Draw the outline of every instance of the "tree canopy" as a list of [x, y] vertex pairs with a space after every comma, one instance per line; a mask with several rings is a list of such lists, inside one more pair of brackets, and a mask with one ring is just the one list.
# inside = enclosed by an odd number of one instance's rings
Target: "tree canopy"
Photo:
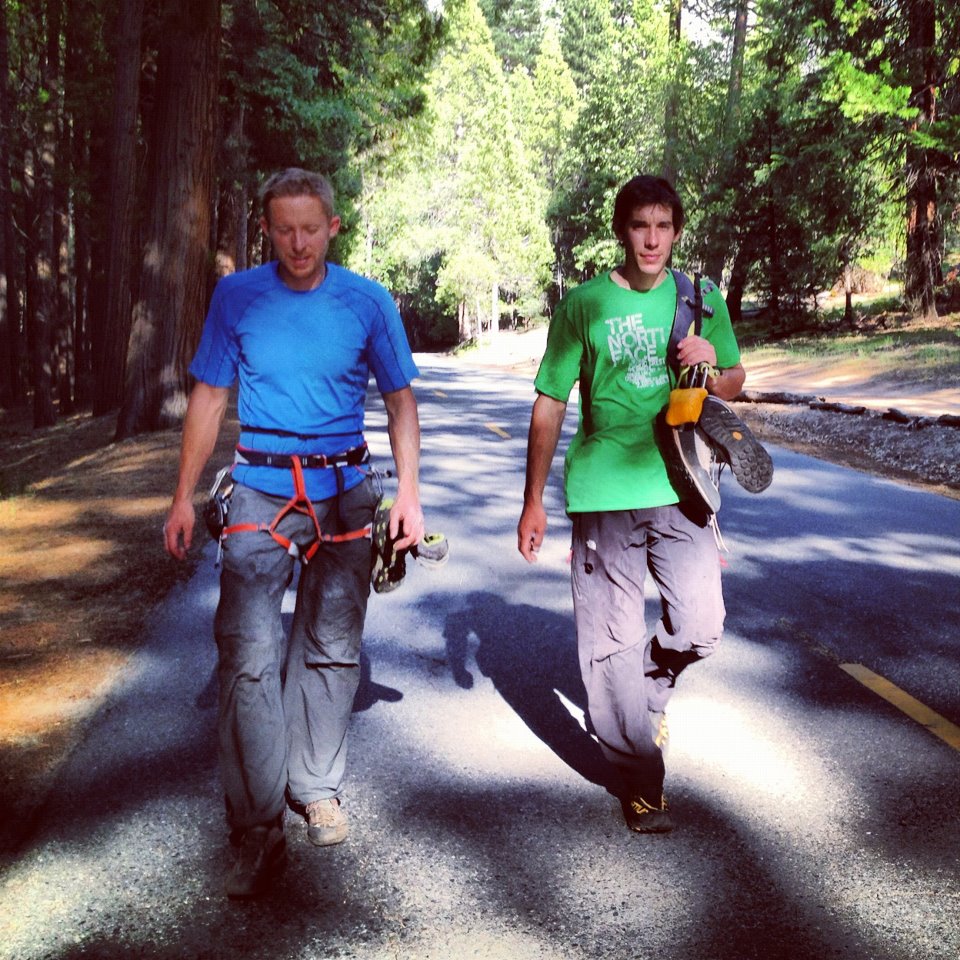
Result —
[[721, 282], [735, 319], [745, 295], [765, 303], [780, 332], [816, 307], [817, 294], [864, 271], [901, 281], [905, 308], [922, 317], [935, 314], [960, 237], [960, 24], [946, 0], [751, 0], [443, 0], [346, 0], [337, 4], [285, 0], [0, 0], [0, 406], [31, 403], [37, 426], [75, 409], [119, 410], [118, 436], [178, 422], [189, 386], [186, 370], [217, 275], [257, 264], [270, 255], [257, 229], [256, 188], [266, 174], [292, 164], [325, 172], [334, 183], [344, 226], [331, 255], [385, 283], [395, 295], [411, 339], [419, 347], [449, 344], [546, 317], [567, 287], [617, 262], [609, 217], [617, 187], [636, 172], [659, 173], [674, 181], [688, 209], [688, 224], [676, 252], [676, 266], [703, 270]]

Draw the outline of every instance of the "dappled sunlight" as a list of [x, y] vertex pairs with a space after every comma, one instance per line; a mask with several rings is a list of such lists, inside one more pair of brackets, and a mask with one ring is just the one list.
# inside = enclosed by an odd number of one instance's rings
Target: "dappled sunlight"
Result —
[[[127, 658], [115, 650], [89, 649], [73, 653], [69, 659], [53, 655], [6, 664], [0, 683], [0, 742], [18, 741], [38, 736], [66, 720], [74, 720], [91, 714], [99, 704], [101, 696], [111, 687], [126, 664]], [[15, 689], [16, 697], [8, 696]]]
[[34, 538], [14, 538], [12, 548], [17, 550], [16, 554], [0, 553], [0, 574], [11, 583], [43, 582], [62, 579], [66, 575], [77, 577], [89, 585], [112, 580], [115, 574], [108, 566], [98, 566], [119, 548], [114, 541], [72, 537], [67, 543], [39, 542]]
[[822, 771], [813, 777], [809, 768], [803, 769], [801, 757], [784, 747], [790, 736], [784, 730], [776, 737], [776, 723], [769, 722], [759, 727], [751, 713], [730, 703], [723, 703], [686, 694], [678, 697], [670, 712], [672, 742], [687, 744], [686, 750], [671, 753], [671, 760], [690, 761], [698, 764], [696, 779], [708, 790], [733, 790], [739, 794], [754, 797], [759, 794], [785, 803], [806, 804], [813, 801], [813, 796], [803, 796], [824, 775]]
[[752, 544], [751, 559], [757, 562], [767, 559], [793, 564], [839, 561], [869, 565], [873, 567], [905, 572], [925, 572], [960, 575], [960, 555], [946, 547], [944, 540], [928, 535], [888, 532], [882, 535], [860, 537], [845, 535], [828, 535], [813, 533], [782, 538], [771, 537]]

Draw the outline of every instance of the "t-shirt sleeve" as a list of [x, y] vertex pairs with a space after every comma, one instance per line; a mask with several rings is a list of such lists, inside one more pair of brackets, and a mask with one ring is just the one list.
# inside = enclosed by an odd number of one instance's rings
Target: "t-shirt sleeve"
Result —
[[414, 362], [399, 312], [391, 296], [384, 288], [380, 288], [377, 297], [377, 315], [372, 326], [369, 353], [369, 364], [381, 394], [406, 388], [420, 373]]
[[713, 317], [704, 317], [703, 336], [712, 343], [717, 353], [717, 368], [724, 369], [733, 367], [741, 362], [741, 353], [733, 330], [728, 308], [719, 289], [715, 288], [704, 295], [704, 303], [713, 308]]
[[231, 387], [237, 376], [239, 361], [239, 344], [227, 319], [225, 304], [225, 289], [222, 279], [215, 288], [205, 322], [199, 345], [188, 371], [198, 380], [211, 386], [222, 387]]
[[579, 377], [583, 350], [582, 338], [573, 321], [573, 313], [569, 300], [565, 299], [557, 305], [549, 327], [546, 347], [534, 385], [537, 391], [555, 399], [566, 402], [573, 387]]

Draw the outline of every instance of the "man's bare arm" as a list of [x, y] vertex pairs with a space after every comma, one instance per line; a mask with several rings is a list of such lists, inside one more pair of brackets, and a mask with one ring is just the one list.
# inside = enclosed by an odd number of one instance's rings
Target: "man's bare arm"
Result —
[[229, 388], [221, 388], [198, 382], [191, 392], [183, 428], [178, 482], [164, 527], [165, 550], [176, 559], [183, 560], [191, 545], [195, 523], [193, 496], [203, 470], [215, 446], [229, 398]]
[[523, 510], [518, 525], [518, 550], [530, 564], [535, 562], [537, 553], [543, 541], [547, 525], [546, 513], [543, 504], [543, 495], [552, 462], [559, 440], [566, 410], [566, 402], [539, 393], [533, 407], [528, 437], [526, 475]]
[[723, 400], [733, 400], [741, 392], [746, 376], [744, 368], [740, 363], [735, 366], [719, 371], [719, 376], [707, 379], [706, 388], [709, 393]]
[[404, 549], [420, 542], [424, 535], [424, 519], [419, 497], [420, 430], [416, 400], [411, 388], [407, 387], [400, 390], [384, 393], [383, 397], [388, 419], [388, 431], [398, 477], [398, 492], [390, 514], [390, 537], [403, 536], [395, 543], [396, 549]]

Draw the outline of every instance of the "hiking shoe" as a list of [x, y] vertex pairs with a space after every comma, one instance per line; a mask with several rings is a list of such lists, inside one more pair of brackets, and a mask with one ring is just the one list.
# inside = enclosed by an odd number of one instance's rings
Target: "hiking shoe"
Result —
[[443, 566], [447, 561], [449, 553], [449, 544], [443, 533], [431, 533], [424, 536], [420, 543], [413, 546], [410, 551], [420, 564], [430, 568]]
[[651, 805], [640, 796], [621, 799], [621, 804], [625, 821], [630, 830], [641, 833], [663, 833], [670, 832], [674, 827], [668, 811], [666, 798], [661, 795], [660, 806]]
[[329, 798], [308, 803], [305, 808], [305, 813], [308, 825], [307, 834], [309, 839], [314, 845], [323, 846], [339, 844], [345, 840], [348, 834], [348, 821], [338, 798]]
[[228, 897], [236, 899], [253, 898], [265, 893], [270, 883], [282, 870], [286, 862], [286, 841], [282, 827], [275, 825], [262, 825], [250, 828], [243, 834], [236, 861], [226, 880], [225, 887]]
[[748, 492], [759, 493], [769, 487], [773, 477], [773, 463], [768, 453], [728, 404], [713, 395], [705, 399], [697, 426], [707, 437], [715, 448], [719, 459], [729, 465], [739, 484]]
[[393, 504], [392, 498], [382, 498], [376, 510], [371, 528], [372, 560], [371, 581], [375, 592], [379, 594], [393, 591], [401, 584], [406, 572], [405, 561], [405, 551], [397, 551], [394, 547], [394, 540], [389, 535], [390, 509]]

